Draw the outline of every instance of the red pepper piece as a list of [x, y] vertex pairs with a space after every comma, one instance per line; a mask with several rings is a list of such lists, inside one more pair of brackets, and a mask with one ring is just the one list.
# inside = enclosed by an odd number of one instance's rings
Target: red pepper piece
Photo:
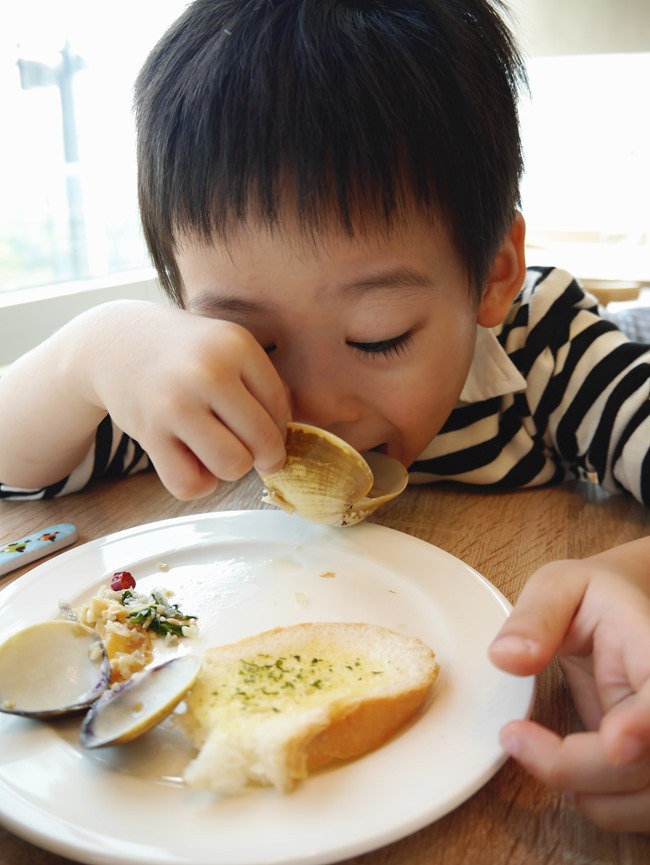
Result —
[[136, 582], [131, 573], [127, 571], [119, 571], [114, 573], [111, 582], [111, 589], [117, 591], [131, 589], [135, 588]]

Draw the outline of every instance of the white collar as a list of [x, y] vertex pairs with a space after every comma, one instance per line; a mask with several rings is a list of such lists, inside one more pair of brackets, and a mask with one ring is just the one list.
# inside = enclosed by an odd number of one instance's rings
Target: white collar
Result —
[[526, 381], [510, 359], [491, 329], [478, 325], [473, 361], [459, 399], [459, 404], [470, 404], [526, 389]]

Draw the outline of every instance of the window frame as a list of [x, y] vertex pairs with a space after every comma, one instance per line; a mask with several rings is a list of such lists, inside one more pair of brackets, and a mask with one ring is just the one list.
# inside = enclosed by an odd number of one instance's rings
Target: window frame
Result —
[[120, 299], [143, 300], [160, 303], [166, 302], [153, 268], [117, 273], [90, 280], [49, 285], [0, 294], [0, 372], [19, 357], [43, 341], [67, 322], [86, 310], [103, 303]]

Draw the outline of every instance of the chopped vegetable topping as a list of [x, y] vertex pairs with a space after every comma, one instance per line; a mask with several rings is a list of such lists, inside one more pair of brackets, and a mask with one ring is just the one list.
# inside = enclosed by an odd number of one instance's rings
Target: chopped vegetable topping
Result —
[[147, 600], [143, 602], [143, 596], [134, 594], [127, 590], [122, 594], [122, 603], [127, 610], [132, 606], [138, 606], [135, 610], [129, 613], [127, 621], [133, 624], [161, 635], [173, 634], [180, 637], [184, 636], [183, 629], [196, 622], [196, 617], [186, 614], [180, 610], [178, 605], [170, 603], [161, 591], [153, 591]]
[[[100, 636], [111, 665], [111, 682], [124, 681], [154, 661], [154, 643], [163, 638], [165, 645], [174, 645], [179, 638], [197, 637], [199, 632], [197, 618], [183, 612], [171, 599], [174, 593], [170, 589], [158, 588], [148, 593], [138, 592], [135, 588], [135, 581], [128, 571], [115, 572], [112, 583], [106, 583], [89, 602], [74, 610], [64, 606], [81, 623], [95, 630]], [[114, 589], [118, 579], [127, 576], [125, 588]]]
[[188, 626], [196, 624], [196, 617], [183, 613], [177, 604], [170, 603], [168, 599], [169, 594], [159, 590], [155, 590], [148, 596], [130, 591], [136, 587], [136, 581], [129, 571], [119, 571], [114, 573], [110, 585], [110, 589], [115, 592], [122, 592], [120, 602], [128, 613], [126, 624], [144, 629], [163, 636], [170, 634], [180, 637], [186, 636]]

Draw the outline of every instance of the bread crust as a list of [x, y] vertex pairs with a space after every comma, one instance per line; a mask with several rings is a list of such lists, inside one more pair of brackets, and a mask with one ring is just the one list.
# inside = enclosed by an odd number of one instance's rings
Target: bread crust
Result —
[[329, 725], [310, 740], [306, 747], [307, 772], [312, 771], [334, 761], [348, 760], [362, 755], [383, 745], [416, 714], [423, 704], [430, 689], [430, 684], [419, 689], [410, 691], [398, 696], [362, 701], [355, 707], [337, 717], [333, 717]]

